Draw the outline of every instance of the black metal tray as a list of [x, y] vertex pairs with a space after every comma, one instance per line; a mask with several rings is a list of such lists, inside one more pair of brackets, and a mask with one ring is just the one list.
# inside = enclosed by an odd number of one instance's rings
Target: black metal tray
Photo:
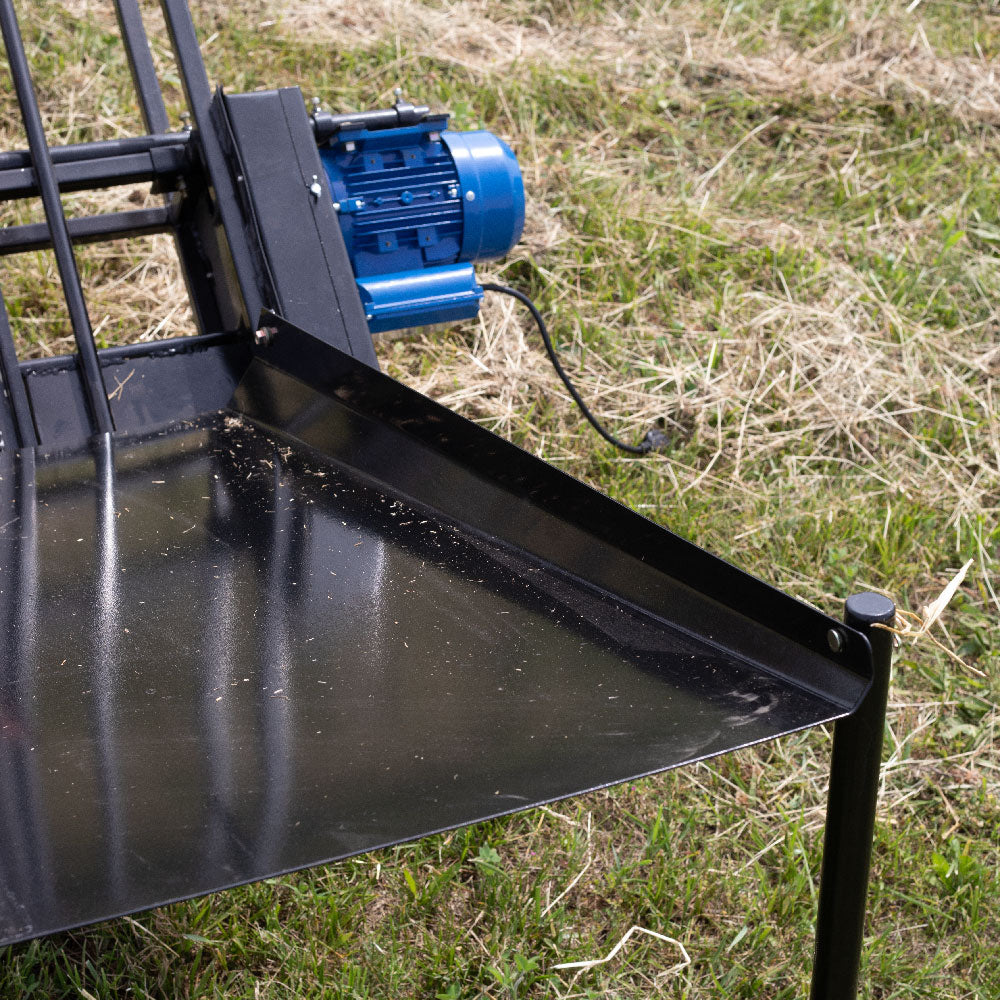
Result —
[[[867, 638], [731, 567], [397, 382], [293, 327], [282, 324], [271, 346], [235, 368], [224, 344], [207, 346], [201, 370], [229, 371], [235, 391], [228, 407], [158, 427], [95, 437], [87, 448], [0, 454], [0, 945], [345, 856], [682, 764], [844, 716], [862, 699], [872, 673]], [[145, 399], [162, 399], [183, 365], [139, 356], [124, 367], [121, 351], [103, 357], [106, 367], [140, 371], [114, 400], [116, 426], [139, 425]], [[842, 653], [830, 653], [826, 633], [835, 628], [845, 641]]]

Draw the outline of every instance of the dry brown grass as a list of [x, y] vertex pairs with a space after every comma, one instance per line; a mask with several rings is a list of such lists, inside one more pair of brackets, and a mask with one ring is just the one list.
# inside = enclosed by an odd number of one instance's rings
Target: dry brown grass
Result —
[[[754, 93], [780, 96], [803, 91], [833, 100], [903, 97], [919, 103], [942, 104], [959, 117], [996, 122], [1000, 116], [1000, 60], [951, 56], [935, 52], [920, 21], [885, 10], [868, 19], [859, 3], [851, 6], [847, 29], [836, 37], [841, 57], [829, 58], [829, 42], [805, 48], [790, 43], [772, 24], [732, 31], [728, 11], [719, 23], [716, 9], [687, 4], [626, 3], [600, 14], [590, 12], [577, 23], [557, 22], [542, 3], [459, 0], [429, 3], [418, 0], [381, 0], [368, 4], [285, 0], [255, 6], [254, 16], [293, 37], [306, 33], [348, 47], [371, 47], [403, 39], [408, 49], [422, 49], [477, 74], [501, 75], [533, 61], [556, 67], [583, 62], [612, 73], [623, 86], [666, 77], [679, 86], [692, 75], [712, 76], [718, 83], [749, 87]], [[766, 54], [746, 55], [748, 48], [763, 50]]]

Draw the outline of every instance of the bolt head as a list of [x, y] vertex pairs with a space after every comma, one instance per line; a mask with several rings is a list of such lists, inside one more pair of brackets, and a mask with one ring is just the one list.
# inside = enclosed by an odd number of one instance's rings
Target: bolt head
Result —
[[845, 635], [838, 629], [832, 628], [828, 630], [826, 638], [828, 645], [831, 651], [835, 653], [839, 653], [845, 648], [846, 644]]
[[262, 347], [269, 344], [277, 332], [276, 328], [272, 327], [263, 327], [256, 330], [254, 334], [254, 340], [256, 345]]

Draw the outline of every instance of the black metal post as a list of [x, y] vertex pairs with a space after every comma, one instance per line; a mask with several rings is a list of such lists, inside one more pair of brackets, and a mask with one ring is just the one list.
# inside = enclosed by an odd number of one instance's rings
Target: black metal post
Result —
[[95, 429], [99, 434], [113, 431], [114, 427], [80, 279], [59, 194], [54, 168], [49, 151], [12, 0], [0, 0], [0, 24], [11, 73], [27, 136], [39, 189], [42, 199], [77, 347], [84, 385]]
[[875, 624], [892, 624], [896, 608], [888, 598], [871, 592], [850, 596], [845, 605], [845, 623], [867, 634], [874, 654], [874, 675], [872, 685], [857, 711], [835, 723], [826, 820], [811, 1000], [855, 1000], [863, 939], [867, 891], [880, 775], [881, 757], [891, 666], [893, 634]]
[[[198, 329], [202, 333], [221, 330], [222, 326], [211, 280], [205, 275], [208, 269], [201, 250], [199, 237], [191, 221], [193, 207], [169, 192], [163, 201], [170, 212], [175, 244]], [[119, 25], [144, 123], [149, 132], [166, 132], [169, 123], [140, 9], [137, 0], [115, 0]], [[187, 140], [190, 132], [179, 133]]]
[[37, 436], [22, 374], [19, 366], [12, 332], [9, 322], [2, 292], [0, 292], [0, 370], [3, 386], [10, 402], [20, 446], [24, 448], [31, 448], [38, 444]]

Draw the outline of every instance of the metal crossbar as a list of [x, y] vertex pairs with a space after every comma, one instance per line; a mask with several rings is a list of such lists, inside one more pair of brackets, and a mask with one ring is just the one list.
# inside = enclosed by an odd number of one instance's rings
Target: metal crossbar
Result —
[[38, 441], [25, 389], [23, 377], [19, 368], [15, 345], [4, 298], [0, 291], [0, 370], [14, 413], [19, 445], [24, 448], [34, 447]]

